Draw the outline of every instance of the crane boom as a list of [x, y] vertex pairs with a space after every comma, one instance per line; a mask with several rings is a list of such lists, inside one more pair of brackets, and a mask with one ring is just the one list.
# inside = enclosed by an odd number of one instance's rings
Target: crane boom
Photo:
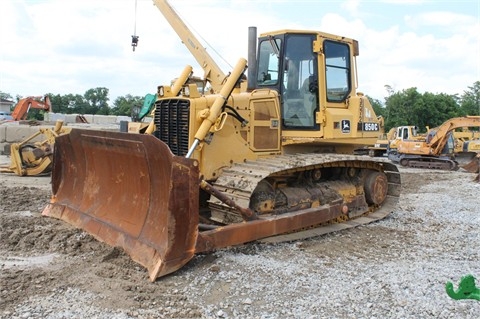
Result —
[[220, 91], [225, 80], [226, 76], [211, 56], [207, 52], [206, 50], [166, 0], [153, 0], [155, 6], [157, 7], [188, 49], [205, 72], [204, 77], [211, 85], [215, 93]]

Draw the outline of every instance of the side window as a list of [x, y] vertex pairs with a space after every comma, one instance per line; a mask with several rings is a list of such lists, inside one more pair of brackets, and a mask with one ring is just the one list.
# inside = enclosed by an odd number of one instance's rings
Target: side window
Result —
[[331, 102], [340, 102], [345, 100], [351, 90], [350, 75], [350, 50], [347, 44], [330, 41], [325, 41], [324, 46], [326, 70], [326, 82], [327, 100]]
[[413, 136], [417, 136], [418, 135], [417, 130], [418, 132], [418, 128], [416, 126], [412, 128], [412, 134]]
[[271, 40], [265, 40], [260, 43], [259, 58], [259, 65], [257, 77], [257, 84], [260, 86], [268, 86], [277, 85], [279, 78], [279, 53], [281, 45], [281, 40], [279, 39]]

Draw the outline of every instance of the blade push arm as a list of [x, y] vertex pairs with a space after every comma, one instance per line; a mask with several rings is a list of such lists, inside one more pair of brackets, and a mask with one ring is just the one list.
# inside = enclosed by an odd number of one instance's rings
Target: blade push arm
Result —
[[235, 86], [242, 76], [247, 66], [247, 62], [245, 59], [241, 58], [237, 63], [231, 74], [228, 78], [225, 84], [222, 88], [220, 92], [198, 130], [195, 135], [195, 139], [186, 156], [189, 159], [193, 153], [193, 152], [198, 145], [205, 137], [208, 133], [210, 129], [214, 124], [219, 116], [224, 105], [228, 99]]

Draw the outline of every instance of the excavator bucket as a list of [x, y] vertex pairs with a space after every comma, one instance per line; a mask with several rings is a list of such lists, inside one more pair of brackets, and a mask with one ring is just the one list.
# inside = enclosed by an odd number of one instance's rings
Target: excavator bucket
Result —
[[479, 154], [473, 158], [469, 163], [461, 166], [461, 168], [462, 168], [471, 173], [480, 173], [480, 154]]
[[173, 155], [167, 145], [153, 136], [104, 131], [82, 130], [73, 129], [70, 134], [58, 137], [55, 144], [52, 174], [52, 198], [50, 204], [43, 210], [43, 215], [59, 218], [74, 226], [85, 230], [97, 239], [115, 247], [121, 247], [136, 261], [147, 268], [152, 281], [159, 277], [175, 271], [184, 265], [193, 257], [198, 233], [198, 210], [199, 176], [198, 163], [194, 160]]

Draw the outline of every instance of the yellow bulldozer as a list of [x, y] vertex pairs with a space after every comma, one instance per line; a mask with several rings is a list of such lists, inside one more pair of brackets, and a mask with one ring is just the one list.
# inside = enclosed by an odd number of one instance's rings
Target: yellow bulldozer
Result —
[[73, 129], [71, 133], [57, 138], [53, 161], [51, 202], [43, 211], [44, 215], [59, 218], [86, 231], [110, 245], [123, 248], [134, 260], [147, 268], [151, 281], [177, 270], [199, 253], [258, 240], [273, 241], [293, 240], [368, 223], [383, 218], [395, 208], [402, 187], [397, 166], [385, 160], [353, 155], [353, 149], [373, 144], [384, 128], [366, 97], [357, 91], [356, 57], [360, 54], [358, 42], [352, 39], [317, 31], [283, 30], [264, 33], [257, 38], [255, 28], [249, 28], [248, 73], [246, 77], [247, 61], [241, 58], [228, 76], [223, 74], [166, 1], [153, 0], [205, 71], [205, 78], [211, 85], [213, 93], [203, 94], [194, 83], [188, 82], [189, 72], [176, 83], [185, 83], [179, 90], [166, 85], [158, 87], [151, 134], [141, 134]]

